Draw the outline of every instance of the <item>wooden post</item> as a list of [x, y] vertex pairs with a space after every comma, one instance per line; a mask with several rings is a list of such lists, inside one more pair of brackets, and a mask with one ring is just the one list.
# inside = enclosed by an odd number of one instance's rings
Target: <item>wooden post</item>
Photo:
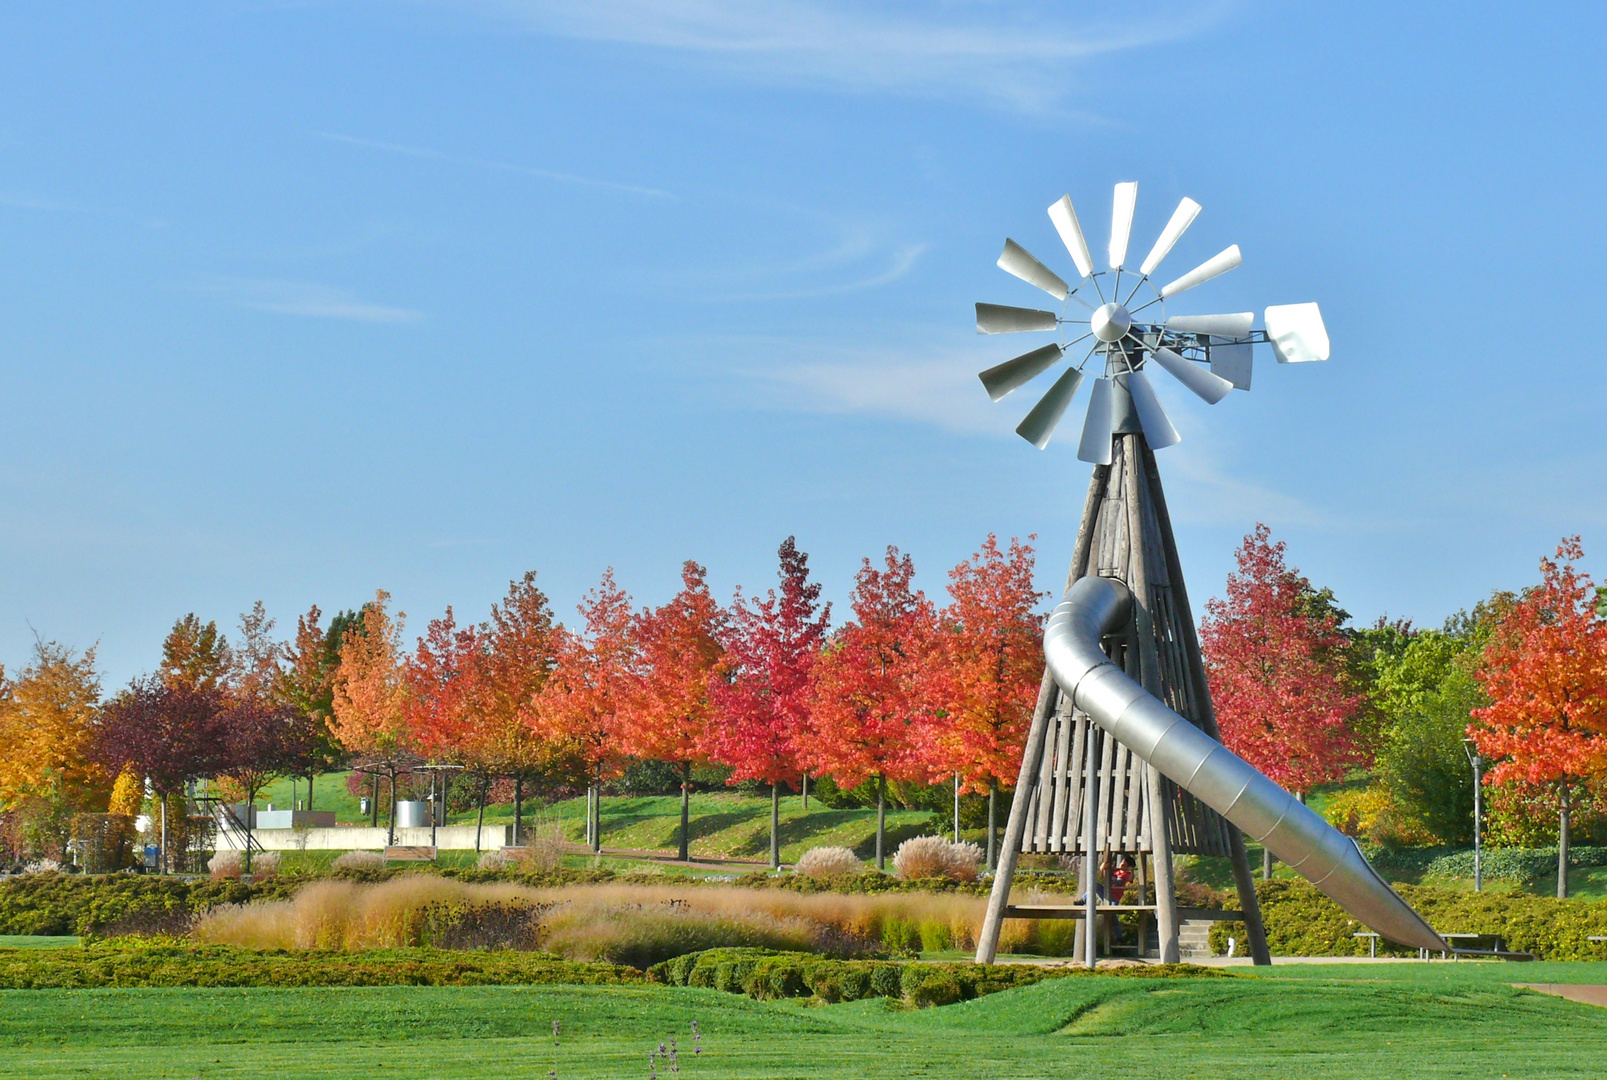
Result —
[[1059, 694], [1050, 673], [1046, 670], [1041, 683], [1037, 705], [1029, 732], [1000, 855], [982, 925], [978, 935], [975, 963], [990, 964], [994, 962], [1005, 909], [1008, 905], [1013, 876], [1018, 861], [1035, 778], [1041, 766], [1048, 727]]
[[1096, 735], [1097, 727], [1090, 722], [1086, 742], [1087, 748], [1084, 783], [1085, 805], [1084, 816], [1083, 861], [1085, 890], [1084, 894], [1085, 912], [1083, 923], [1086, 966], [1091, 970], [1097, 966], [1097, 934], [1096, 930], [1098, 877], [1096, 817], [1098, 805], [1097, 796], [1099, 760], [1096, 748], [1101, 741]]
[[1161, 963], [1180, 963], [1180, 927], [1169, 825], [1169, 816], [1162, 804], [1163, 787], [1161, 774], [1154, 767], [1147, 767], [1146, 776], [1148, 807], [1152, 832], [1157, 932]]
[[[1166, 542], [1164, 546], [1174, 597], [1177, 628], [1183, 639], [1184, 651], [1188, 659], [1189, 675], [1196, 691], [1205, 732], [1220, 742], [1220, 734], [1205, 672], [1195, 624], [1174, 542]], [[1271, 960], [1242, 832], [1229, 823], [1230, 858], [1254, 964], [1259, 966], [1270, 965]], [[1173, 535], [1163, 488], [1154, 462], [1153, 451], [1145, 444], [1144, 459], [1150, 482], [1151, 501], [1163, 536], [1170, 539]]]

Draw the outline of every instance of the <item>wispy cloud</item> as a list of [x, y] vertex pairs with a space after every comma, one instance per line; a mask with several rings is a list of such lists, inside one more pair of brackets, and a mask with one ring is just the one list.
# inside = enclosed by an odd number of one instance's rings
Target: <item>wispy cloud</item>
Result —
[[279, 314], [380, 324], [397, 324], [417, 321], [423, 317], [420, 311], [359, 300], [346, 290], [311, 282], [254, 279], [218, 278], [193, 286], [196, 290], [225, 297], [237, 305], [255, 310]]
[[1113, 7], [1044, 2], [1026, 3], [957, 2], [919, 5], [849, 0], [656, 0], [438, 0], [490, 13], [550, 35], [659, 49], [697, 58], [710, 66], [768, 83], [809, 83], [847, 90], [893, 90], [926, 94], [983, 96], [1021, 107], [1041, 108], [1058, 103], [1072, 86], [1080, 64], [1097, 58], [1185, 39], [1219, 21], [1234, 6], [1221, 0], [1146, 6], [1141, 13], [1131, 5]]
[[543, 168], [520, 165], [495, 160], [449, 154], [429, 148], [394, 143], [329, 132], [316, 132], [317, 137], [330, 141], [392, 154], [523, 175], [565, 184], [600, 188], [648, 197], [670, 199], [676, 196], [661, 189], [587, 177]]
[[166, 226], [167, 222], [161, 219], [133, 214], [124, 211], [102, 208], [57, 198], [13, 191], [0, 191], [0, 207], [31, 211], [92, 215], [129, 220], [147, 228], [158, 229]]

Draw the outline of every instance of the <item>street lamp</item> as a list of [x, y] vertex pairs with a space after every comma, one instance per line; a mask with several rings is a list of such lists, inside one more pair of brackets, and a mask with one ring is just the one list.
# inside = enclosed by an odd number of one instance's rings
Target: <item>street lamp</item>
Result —
[[1466, 738], [1462, 740], [1464, 751], [1472, 767], [1474, 778], [1474, 851], [1475, 891], [1479, 893], [1482, 889], [1481, 838], [1482, 816], [1482, 759], [1478, 753], [1473, 739]]

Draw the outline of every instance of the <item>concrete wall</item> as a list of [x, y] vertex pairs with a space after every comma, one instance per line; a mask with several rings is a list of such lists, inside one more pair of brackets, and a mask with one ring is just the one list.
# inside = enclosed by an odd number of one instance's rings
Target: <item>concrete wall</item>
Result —
[[[307, 850], [380, 850], [387, 846], [387, 831], [385, 827], [338, 826], [331, 828], [314, 828], [303, 831], [288, 829], [260, 829], [252, 832], [252, 837], [261, 848], [274, 851]], [[477, 832], [473, 825], [439, 826], [436, 831], [436, 846], [441, 849], [475, 849]], [[512, 825], [487, 825], [481, 830], [479, 850], [495, 850], [512, 844]], [[431, 830], [427, 828], [396, 828], [394, 846], [431, 846]], [[244, 849], [246, 833], [233, 830], [220, 830], [217, 837], [217, 850]]]

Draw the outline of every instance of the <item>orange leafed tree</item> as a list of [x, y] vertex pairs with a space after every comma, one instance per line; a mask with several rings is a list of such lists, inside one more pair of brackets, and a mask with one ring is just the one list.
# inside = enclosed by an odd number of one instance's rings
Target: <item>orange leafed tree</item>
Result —
[[1600, 783], [1607, 775], [1607, 624], [1597, 612], [1593, 582], [1574, 565], [1584, 554], [1578, 536], [1562, 540], [1553, 559], [1540, 560], [1542, 583], [1524, 593], [1495, 626], [1476, 675], [1491, 704], [1475, 711], [1469, 731], [1480, 754], [1499, 762], [1486, 776], [1489, 783], [1498, 785], [1510, 781], [1555, 788], [1560, 802], [1557, 897], [1566, 897], [1570, 804], [1579, 789]]
[[690, 560], [682, 566], [683, 587], [666, 605], [643, 612], [635, 621], [634, 634], [642, 669], [623, 733], [625, 749], [636, 757], [678, 764], [681, 770], [681, 824], [678, 840], [678, 858], [685, 862], [689, 856], [689, 799], [692, 765], [706, 761], [712, 715], [711, 682], [724, 676], [724, 656], [720, 642], [727, 616], [708, 590], [705, 568]]
[[[342, 746], [358, 757], [358, 765], [376, 779], [371, 820], [377, 823], [377, 779], [383, 775], [389, 779], [394, 796], [396, 775], [414, 755], [407, 720], [408, 691], [403, 669], [402, 629], [406, 616], [399, 612], [394, 618], [388, 613], [389, 594], [380, 589], [372, 602], [364, 606], [356, 623], [347, 628], [342, 641], [340, 666], [335, 674], [330, 729]], [[394, 797], [390, 820], [394, 829]]]
[[1001, 786], [1014, 784], [1043, 676], [1041, 595], [1033, 585], [1034, 550], [1014, 538], [1005, 552], [990, 533], [979, 552], [950, 572], [950, 603], [939, 614], [941, 631], [936, 640], [939, 661], [929, 669], [939, 681], [936, 695], [946, 715], [933, 728], [932, 762], [959, 775], [964, 790], [988, 794], [988, 866], [995, 863], [996, 795]]
[[600, 786], [603, 779], [619, 774], [624, 756], [622, 737], [625, 710], [638, 680], [638, 662], [633, 632], [635, 617], [630, 596], [617, 585], [611, 567], [578, 607], [585, 628], [579, 634], [556, 626], [553, 645], [554, 667], [534, 697], [525, 722], [540, 739], [579, 760], [589, 781], [587, 841], [593, 850], [600, 850]]
[[914, 570], [912, 559], [890, 546], [880, 571], [865, 558], [850, 599], [854, 619], [840, 629], [814, 666], [812, 737], [807, 757], [816, 770], [831, 774], [841, 787], [852, 788], [870, 780], [876, 783], [877, 809], [876, 855], [878, 868], [885, 868], [886, 781], [927, 781], [932, 773], [926, 751], [932, 708], [927, 698], [932, 686], [924, 671], [934, 652], [935, 612], [924, 594], [912, 589]]

